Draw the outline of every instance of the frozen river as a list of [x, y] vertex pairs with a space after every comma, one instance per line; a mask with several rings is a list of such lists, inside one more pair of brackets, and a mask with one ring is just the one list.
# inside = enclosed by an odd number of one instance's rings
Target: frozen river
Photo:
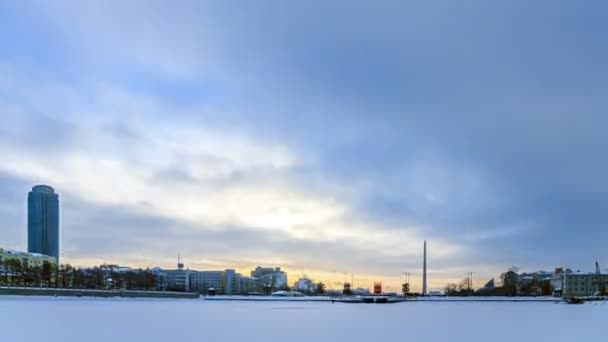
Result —
[[0, 297], [0, 334], [2, 341], [89, 342], [127, 341], [157, 342], [186, 341], [305, 341], [309, 342], [328, 341], [370, 342], [379, 341], [465, 341], [469, 342], [532, 341], [580, 341], [593, 338], [597, 341], [605, 340], [604, 324], [608, 321], [608, 303], [590, 303], [582, 305], [572, 305], [549, 303], [508, 303], [426, 302], [377, 305], [300, 302], [254, 302], [186, 300], [157, 300]]

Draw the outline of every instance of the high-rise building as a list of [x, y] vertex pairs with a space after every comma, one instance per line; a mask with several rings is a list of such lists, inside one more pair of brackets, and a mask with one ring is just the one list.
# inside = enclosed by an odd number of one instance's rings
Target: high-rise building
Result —
[[59, 239], [59, 198], [52, 187], [45, 185], [37, 185], [28, 193], [28, 252], [46, 255], [53, 257], [58, 261], [60, 252]]

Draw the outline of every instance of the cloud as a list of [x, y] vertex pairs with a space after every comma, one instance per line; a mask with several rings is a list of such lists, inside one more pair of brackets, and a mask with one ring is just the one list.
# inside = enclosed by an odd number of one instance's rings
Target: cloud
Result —
[[[607, 49], [603, 38], [605, 4], [595, 0], [583, 6], [564, 1], [510, 2], [383, 1], [369, 5], [341, 1], [292, 4], [269, 1], [254, 4], [216, 4], [184, 1], [177, 5], [161, 1], [124, 3], [111, 1], [78, 3], [56, 1], [49, 3], [2, 5], [3, 28], [25, 43], [8, 43], [0, 48], [0, 110], [4, 124], [0, 128], [0, 171], [27, 189], [31, 183], [49, 182], [84, 208], [64, 214], [63, 225], [76, 233], [83, 212], [97, 242], [119, 235], [101, 233], [121, 226], [125, 238], [115, 245], [134, 261], [140, 251], [161, 249], [168, 260], [174, 253], [166, 241], [183, 242], [194, 257], [216, 266], [248, 260], [280, 261], [296, 269], [355, 267], [368, 275], [378, 271], [387, 276], [417, 267], [421, 240], [432, 240], [435, 271], [447, 278], [458, 278], [474, 267], [485, 270], [484, 276], [515, 263], [530, 268], [585, 265], [601, 258], [605, 204], [608, 200], [607, 163], [601, 158], [606, 148]], [[68, 244], [74, 259], [119, 253], [77, 238]], [[15, 206], [3, 211], [15, 221]], [[33, 17], [43, 30], [31, 30]], [[149, 237], [144, 233], [146, 225], [155, 233]]]

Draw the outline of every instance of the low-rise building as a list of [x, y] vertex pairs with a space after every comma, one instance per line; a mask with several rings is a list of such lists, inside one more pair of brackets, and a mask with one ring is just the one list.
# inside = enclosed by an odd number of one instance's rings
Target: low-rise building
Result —
[[257, 293], [260, 289], [260, 284], [258, 279], [256, 278], [244, 276], [237, 273], [238, 281], [238, 289], [237, 293], [240, 294], [244, 294]]
[[0, 248], [0, 266], [5, 264], [6, 261], [11, 260], [18, 260], [22, 268], [28, 268], [32, 267], [37, 268], [41, 268], [46, 261], [54, 267], [58, 266], [57, 265], [57, 259], [53, 257], [41, 254], [35, 253], [30, 253], [26, 252]]
[[237, 294], [239, 291], [239, 284], [236, 271], [232, 269], [226, 269], [224, 272], [224, 294], [226, 295], [230, 295]]
[[550, 281], [552, 291], [554, 296], [558, 297], [562, 296], [563, 292], [565, 272], [564, 272], [563, 268], [559, 267], [557, 268], [556, 268], [551, 276]]
[[212, 292], [218, 294], [231, 295], [247, 293], [256, 289], [256, 279], [243, 276], [232, 269], [220, 271], [209, 270], [205, 271], [187, 270], [170, 270], [152, 269], [157, 276], [165, 279], [163, 283], [157, 287], [170, 290], [197, 292], [204, 294]]
[[575, 273], [565, 274], [563, 284], [563, 297], [584, 296], [591, 296], [599, 294], [608, 284], [608, 274], [603, 274], [599, 275], [594, 273], [583, 273], [577, 272]]
[[303, 277], [294, 283], [293, 290], [298, 291], [304, 293], [315, 293], [317, 290], [317, 284], [316, 284], [310, 279], [306, 277]]
[[166, 290], [173, 291], [179, 291], [190, 292], [191, 288], [190, 287], [190, 279], [191, 271], [183, 269], [177, 269], [175, 270], [166, 270], [164, 271], [166, 286]]
[[270, 286], [276, 289], [282, 289], [286, 288], [288, 283], [287, 274], [278, 267], [262, 267], [258, 266], [255, 270], [251, 271], [251, 276], [258, 279], [262, 284], [264, 286]]
[[225, 283], [226, 285], [225, 277], [226, 271], [192, 271], [190, 280], [190, 284], [191, 290], [196, 292], [203, 293], [208, 293], [209, 290], [212, 289], [217, 293], [225, 293]]
[[167, 275], [166, 271], [159, 267], [153, 267], [150, 271], [154, 274], [155, 280], [155, 289], [159, 291], [163, 291], [167, 290], [168, 286], [167, 279]]
[[266, 285], [273, 283], [275, 289], [281, 289], [286, 287], [287, 283], [287, 275], [278, 268], [256, 269], [258, 270], [253, 272], [261, 277], [249, 277], [241, 275], [233, 269], [228, 269], [221, 271], [205, 270], [207, 271], [200, 271], [185, 269], [183, 263], [178, 263], [178, 269], [170, 270], [166, 270], [156, 267], [150, 270], [155, 276], [156, 284], [156, 288], [160, 290], [198, 292], [202, 294], [212, 293], [217, 294], [231, 295], [257, 293]]
[[209, 293], [209, 289], [213, 289], [215, 293], [220, 294], [228, 295], [245, 294], [249, 292], [255, 291], [257, 284], [257, 279], [243, 276], [235, 271], [234, 269], [227, 269], [223, 271], [192, 271], [190, 277], [191, 290], [203, 293]]

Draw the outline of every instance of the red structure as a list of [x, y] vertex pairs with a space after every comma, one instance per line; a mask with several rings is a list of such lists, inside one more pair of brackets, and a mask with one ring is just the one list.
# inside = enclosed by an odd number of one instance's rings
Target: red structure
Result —
[[382, 294], [382, 283], [380, 282], [375, 282], [374, 285], [374, 294]]

